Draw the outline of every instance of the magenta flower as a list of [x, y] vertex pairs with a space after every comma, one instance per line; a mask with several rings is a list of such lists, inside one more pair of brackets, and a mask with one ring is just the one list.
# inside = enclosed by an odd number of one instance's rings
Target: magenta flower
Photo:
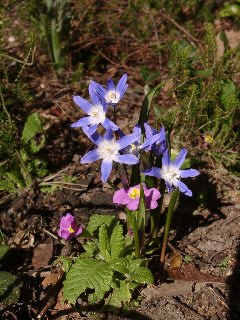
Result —
[[72, 214], [68, 213], [67, 214], [67, 215], [62, 217], [60, 221], [60, 227], [58, 231], [58, 235], [62, 238], [66, 240], [70, 240], [75, 237], [81, 233], [82, 233], [82, 227], [77, 225], [76, 219]]
[[[113, 203], [121, 205], [125, 205], [128, 209], [133, 210], [137, 210], [138, 208], [139, 201], [140, 197], [140, 184], [126, 189], [123, 188], [119, 190], [114, 194], [113, 199]], [[147, 188], [145, 184], [143, 184], [142, 183], [145, 197], [145, 204], [147, 209], [155, 209], [158, 205], [157, 200], [161, 197], [160, 193], [156, 188], [152, 188], [148, 189]]]

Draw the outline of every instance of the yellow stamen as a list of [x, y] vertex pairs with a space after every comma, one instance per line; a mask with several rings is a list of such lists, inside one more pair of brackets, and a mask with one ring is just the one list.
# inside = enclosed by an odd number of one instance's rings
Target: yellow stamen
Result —
[[140, 190], [136, 188], [133, 188], [129, 194], [128, 192], [128, 196], [132, 199], [135, 199], [139, 197], [140, 197]]
[[72, 227], [69, 227], [68, 230], [70, 233], [74, 233], [75, 232]]

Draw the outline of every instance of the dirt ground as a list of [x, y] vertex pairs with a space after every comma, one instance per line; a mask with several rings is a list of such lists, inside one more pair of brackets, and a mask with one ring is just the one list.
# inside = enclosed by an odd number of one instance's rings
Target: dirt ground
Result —
[[[118, 125], [127, 133], [137, 122], [141, 103], [144, 95], [138, 68], [136, 72], [131, 64], [134, 59], [122, 64], [112, 63], [113, 51], [111, 58], [105, 61], [107, 73], [95, 71], [83, 76], [77, 83], [70, 83], [70, 76], [67, 71], [65, 84], [58, 79], [44, 53], [40, 52], [31, 71], [24, 74], [25, 80], [28, 85], [27, 89], [33, 94], [34, 99], [26, 104], [24, 110], [17, 110], [20, 127], [26, 114], [37, 111], [44, 120], [47, 140], [41, 156], [47, 161], [50, 174], [41, 182], [49, 182], [59, 181], [66, 176], [75, 178], [77, 186], [66, 185], [52, 193], [42, 193], [37, 186], [24, 191], [16, 197], [4, 193], [0, 193], [0, 227], [11, 248], [8, 259], [7, 271], [20, 276], [24, 283], [19, 302], [7, 307], [0, 305], [0, 313], [1, 319], [11, 320], [50, 319], [68, 320], [87, 319], [105, 319], [182, 320], [187, 319], [240, 320], [240, 247], [239, 238], [240, 216], [240, 178], [232, 175], [221, 166], [214, 164], [210, 158], [206, 158], [198, 168], [201, 172], [200, 176], [186, 183], [193, 189], [194, 196], [190, 198], [181, 195], [178, 207], [174, 217], [168, 247], [165, 271], [160, 270], [157, 255], [152, 257], [154, 269], [155, 283], [140, 290], [129, 310], [124, 310], [119, 314], [99, 313], [95, 312], [96, 306], [79, 305], [75, 308], [63, 304], [61, 287], [63, 276], [58, 266], [52, 263], [61, 255], [76, 254], [81, 247], [81, 237], [65, 244], [57, 235], [60, 216], [68, 212], [73, 212], [81, 224], [85, 227], [92, 213], [105, 214], [112, 214], [121, 219], [124, 215], [123, 211], [112, 204], [112, 190], [101, 182], [97, 164], [79, 165], [80, 159], [92, 146], [81, 130], [73, 129], [69, 125], [84, 114], [72, 103], [72, 96], [78, 94], [87, 97], [87, 85], [90, 79], [104, 83], [108, 77], [117, 77], [124, 73], [129, 74], [129, 89], [118, 111]], [[21, 45], [17, 42], [9, 45], [9, 51], [14, 55]], [[146, 48], [141, 48], [141, 59], [143, 59]], [[157, 59], [146, 53], [146, 60]], [[113, 170], [112, 181], [117, 178]], [[127, 40], [121, 45], [128, 47]], [[169, 200], [166, 196], [165, 207]], [[164, 63], [162, 67], [164, 78]]]

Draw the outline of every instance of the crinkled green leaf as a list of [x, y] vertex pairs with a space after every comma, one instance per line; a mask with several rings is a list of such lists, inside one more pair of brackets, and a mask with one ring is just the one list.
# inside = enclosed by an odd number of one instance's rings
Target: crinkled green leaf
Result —
[[125, 282], [121, 282], [120, 284], [120, 288], [115, 288], [110, 299], [109, 304], [110, 310], [112, 306], [114, 311], [115, 308], [120, 308], [124, 305], [123, 304], [129, 303], [132, 297], [131, 293], [129, 289], [129, 284]]
[[6, 305], [11, 304], [17, 302], [20, 296], [20, 291], [21, 283], [19, 279], [16, 276], [4, 271], [0, 271], [0, 304], [2, 304]]
[[145, 261], [142, 259], [131, 259], [130, 261], [129, 259], [128, 268], [130, 273], [136, 272], [134, 271], [137, 269], [144, 264], [145, 264]]
[[128, 259], [122, 258], [118, 258], [111, 260], [109, 263], [112, 269], [123, 274], [127, 273], [128, 271]]
[[144, 267], [140, 267], [136, 269], [135, 268], [135, 272], [131, 274], [131, 279], [136, 282], [139, 283], [143, 283], [141, 284], [148, 283], [153, 283], [154, 281], [153, 275], [152, 274], [150, 270]]
[[99, 297], [97, 298], [101, 300], [104, 295], [110, 288], [112, 280], [113, 272], [109, 265], [103, 261], [92, 259], [91, 258], [85, 259], [81, 259], [81, 256], [72, 266], [70, 270], [67, 274], [63, 289], [64, 297], [70, 303], [74, 304], [81, 293], [82, 294], [87, 289], [95, 289], [95, 295]]
[[124, 245], [123, 226], [118, 223], [114, 228], [110, 239], [111, 255], [111, 259], [119, 258], [120, 257], [123, 250]]
[[114, 216], [106, 215], [100, 215], [96, 214], [96, 215], [91, 216], [88, 224], [86, 230], [92, 237], [94, 233], [94, 232], [98, 230], [101, 225], [105, 224], [106, 226], [110, 226], [111, 224], [115, 219], [115, 217]]
[[91, 241], [87, 241], [83, 246], [83, 248], [84, 248], [86, 252], [82, 253], [81, 256], [82, 257], [94, 257], [99, 251], [97, 246], [95, 242]]
[[108, 233], [108, 231], [105, 224], [103, 224], [99, 229], [99, 248], [100, 254], [104, 259], [104, 260], [108, 262], [111, 260], [110, 251], [110, 243]]

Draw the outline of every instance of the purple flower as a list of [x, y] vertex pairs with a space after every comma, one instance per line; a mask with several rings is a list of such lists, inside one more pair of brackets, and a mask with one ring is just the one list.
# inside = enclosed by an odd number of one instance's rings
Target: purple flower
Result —
[[98, 95], [101, 100], [110, 105], [116, 106], [117, 102], [118, 103], [125, 93], [127, 89], [128, 85], [126, 84], [127, 80], [127, 76], [128, 75], [124, 74], [119, 81], [116, 87], [116, 89], [113, 82], [110, 78], [107, 83], [107, 89], [106, 89], [102, 86], [94, 81], [91, 81], [89, 88], [90, 92]]
[[63, 216], [60, 221], [60, 227], [58, 231], [58, 236], [66, 240], [70, 240], [75, 237], [81, 233], [82, 233], [82, 227], [77, 225], [76, 219], [75, 218], [72, 214], [68, 213], [67, 212], [66, 216]]
[[168, 150], [165, 151], [163, 155], [162, 162], [162, 168], [153, 167], [150, 169], [144, 171], [143, 173], [146, 175], [153, 176], [164, 179], [169, 193], [174, 185], [177, 188], [182, 192], [188, 196], [192, 196], [192, 193], [183, 182], [180, 181], [180, 178], [185, 178], [198, 176], [200, 172], [194, 169], [180, 170], [180, 168], [184, 161], [187, 154], [187, 149], [183, 148], [175, 159], [174, 161], [171, 161]]
[[141, 145], [141, 149], [146, 150], [153, 150], [157, 157], [164, 153], [167, 147], [166, 136], [165, 130], [163, 126], [159, 132], [155, 129], [146, 123], [144, 123], [145, 133], [146, 138], [145, 142]]
[[107, 129], [107, 130], [103, 137], [96, 132], [92, 135], [90, 135], [88, 129], [84, 127], [84, 131], [87, 135], [97, 146], [94, 150], [90, 151], [82, 157], [81, 162], [82, 164], [86, 163], [90, 163], [99, 159], [102, 159], [101, 170], [101, 178], [103, 182], [106, 182], [110, 174], [112, 169], [113, 161], [131, 165], [139, 163], [139, 158], [132, 154], [121, 154], [120, 151], [133, 143], [139, 139], [139, 135], [135, 133], [121, 137], [120, 139], [116, 140], [111, 129]]
[[[126, 189], [123, 188], [119, 190], [114, 194], [113, 199], [113, 203], [123, 205], [125, 205], [128, 209], [133, 210], [137, 210], [138, 208], [140, 196], [140, 184]], [[152, 188], [148, 189], [147, 188], [145, 184], [143, 184], [142, 183], [145, 197], [145, 204], [147, 209], [155, 209], [158, 205], [157, 200], [161, 197], [160, 193], [156, 188]]]
[[[139, 138], [139, 139], [122, 150], [122, 152], [123, 154], [128, 153], [134, 154], [136, 157], [139, 153], [140, 149], [141, 132], [141, 127], [140, 125], [136, 125], [133, 129], [133, 134], [137, 135]], [[117, 132], [119, 136], [120, 137], [126, 136], [125, 135], [119, 128]]]
[[111, 121], [107, 118], [106, 119], [107, 106], [106, 104], [101, 102], [97, 95], [93, 93], [90, 93], [91, 101], [92, 99], [92, 104], [90, 103], [86, 100], [79, 96], [74, 96], [73, 99], [76, 104], [84, 111], [88, 114], [88, 116], [82, 118], [76, 122], [71, 125], [71, 127], [80, 127], [89, 126], [89, 131], [90, 129], [91, 134], [95, 132], [96, 131], [99, 124], [102, 124], [103, 127], [107, 129], [109, 128], [113, 130], [118, 130], [118, 126], [116, 125]]

